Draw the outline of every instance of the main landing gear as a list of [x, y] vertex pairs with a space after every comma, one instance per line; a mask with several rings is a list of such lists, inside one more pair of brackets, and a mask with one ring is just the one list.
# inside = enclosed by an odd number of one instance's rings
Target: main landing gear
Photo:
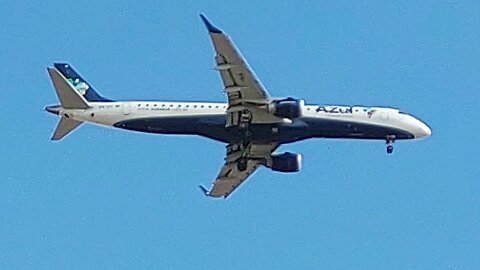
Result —
[[237, 162], [237, 168], [239, 171], [243, 171], [247, 170], [248, 166], [248, 158], [244, 157], [241, 157]]
[[395, 135], [388, 135], [386, 138], [387, 150], [387, 154], [392, 154], [394, 149], [393, 146], [393, 145], [395, 141]]
[[238, 126], [240, 130], [248, 131], [249, 133], [249, 126], [252, 121], [252, 114], [250, 110], [246, 109], [245, 109], [240, 112], [240, 113], [238, 121]]

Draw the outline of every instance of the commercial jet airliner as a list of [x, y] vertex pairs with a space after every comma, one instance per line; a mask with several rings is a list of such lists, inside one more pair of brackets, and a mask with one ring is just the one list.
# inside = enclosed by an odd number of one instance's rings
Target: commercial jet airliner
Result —
[[228, 35], [208, 21], [205, 16], [199, 15], [207, 28], [216, 52], [215, 61], [215, 69], [220, 73], [228, 103], [201, 102], [115, 101], [102, 97], [69, 64], [57, 63], [47, 69], [61, 105], [46, 106], [46, 111], [61, 116], [60, 121], [51, 139], [58, 141], [85, 122], [135, 131], [162, 134], [182, 134], [203, 136], [226, 144], [226, 153], [225, 162], [209, 191], [200, 185], [203, 192], [208, 196], [226, 198], [238, 187], [261, 165], [278, 172], [298, 172], [301, 167], [301, 155], [288, 152], [280, 153], [274, 152], [280, 145], [313, 138], [358, 139], [380, 140], [385, 141], [388, 155], [393, 152], [393, 145], [396, 140], [421, 139], [431, 135], [431, 130], [426, 124], [409, 114], [392, 108], [353, 106], [319, 105], [306, 105], [303, 100], [292, 98], [272, 98], [247, 63]]

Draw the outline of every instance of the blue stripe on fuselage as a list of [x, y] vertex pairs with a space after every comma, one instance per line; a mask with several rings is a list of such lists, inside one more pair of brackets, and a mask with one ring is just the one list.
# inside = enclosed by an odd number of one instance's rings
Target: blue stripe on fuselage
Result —
[[[291, 124], [254, 124], [250, 125], [251, 136], [250, 138], [251, 142], [264, 143], [276, 142], [281, 143], [288, 143], [310, 138], [345, 138], [368, 139], [385, 139], [387, 135], [396, 135], [396, 139], [411, 139], [415, 137], [411, 134], [403, 130], [371, 124], [366, 124], [349, 121], [330, 120], [304, 117], [296, 120]], [[243, 139], [244, 133], [234, 128], [225, 128], [225, 114], [219, 115], [187, 116], [142, 118], [123, 121], [114, 124], [115, 127], [136, 131], [161, 134], [176, 134], [197, 135], [228, 143], [237, 142]]]

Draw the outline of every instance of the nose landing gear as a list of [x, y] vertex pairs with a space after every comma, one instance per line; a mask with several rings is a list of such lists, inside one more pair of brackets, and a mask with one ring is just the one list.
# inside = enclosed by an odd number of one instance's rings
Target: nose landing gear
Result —
[[395, 141], [395, 135], [388, 135], [386, 138], [387, 150], [387, 154], [392, 154], [394, 149], [393, 146], [393, 145]]

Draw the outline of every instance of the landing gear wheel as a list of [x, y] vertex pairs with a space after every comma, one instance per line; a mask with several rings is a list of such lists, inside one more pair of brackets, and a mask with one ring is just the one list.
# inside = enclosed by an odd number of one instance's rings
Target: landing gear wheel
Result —
[[237, 169], [240, 171], [245, 171], [248, 167], [248, 159], [244, 157], [240, 158], [237, 162]]
[[387, 149], [387, 154], [392, 154], [393, 152], [393, 145], [395, 141], [395, 135], [389, 135], [386, 137]]

